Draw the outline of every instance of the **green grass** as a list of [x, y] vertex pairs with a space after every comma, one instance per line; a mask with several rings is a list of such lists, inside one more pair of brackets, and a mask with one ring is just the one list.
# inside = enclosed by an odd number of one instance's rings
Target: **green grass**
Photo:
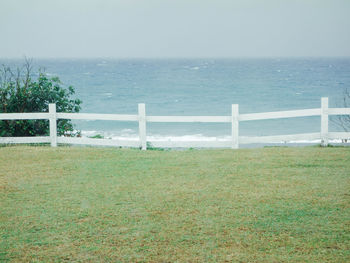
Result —
[[350, 148], [323, 148], [317, 147], [226, 150], [150, 151], [105, 148], [73, 147], [55, 147], [0, 147], [0, 262], [226, 262], [350, 262]]

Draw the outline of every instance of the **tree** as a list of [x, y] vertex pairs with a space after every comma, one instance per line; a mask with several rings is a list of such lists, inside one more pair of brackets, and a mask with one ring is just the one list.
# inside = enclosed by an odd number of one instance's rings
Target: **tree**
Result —
[[[343, 129], [344, 131], [349, 132], [350, 132], [350, 115], [338, 115], [333, 118], [332, 117], [332, 121]], [[346, 88], [345, 88], [343, 92], [342, 105], [345, 109], [346, 108], [350, 107], [350, 90]]]
[[[65, 87], [58, 77], [53, 77], [49, 78], [43, 70], [39, 69], [37, 74], [33, 73], [32, 62], [26, 59], [23, 66], [14, 70], [4, 64], [0, 70], [0, 113], [13, 113], [36, 112], [48, 112], [48, 107], [49, 103], [56, 103], [57, 112], [80, 112], [82, 100], [71, 98], [76, 93], [72, 86]], [[0, 136], [4, 137], [19, 136], [44, 136], [49, 134], [49, 120], [0, 120]], [[71, 120], [61, 119], [57, 123], [57, 131], [58, 135], [71, 136], [75, 136], [79, 133], [75, 132]]]

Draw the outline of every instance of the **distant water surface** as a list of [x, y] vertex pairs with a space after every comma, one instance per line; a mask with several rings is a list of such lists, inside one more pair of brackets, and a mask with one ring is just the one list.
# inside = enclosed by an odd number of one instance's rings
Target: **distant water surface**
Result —
[[[44, 67], [48, 75], [58, 75], [63, 83], [75, 87], [77, 97], [83, 100], [82, 112], [99, 113], [137, 114], [137, 103], [146, 103], [146, 112], [150, 115], [231, 115], [231, 104], [239, 103], [240, 113], [247, 113], [312, 108], [320, 107], [320, 97], [329, 97], [330, 106], [341, 106], [342, 89], [350, 86], [350, 58], [303, 58], [299, 59], [275, 58], [264, 59], [56, 59], [34, 60], [35, 67]], [[230, 137], [230, 124], [207, 124], [175, 123], [169, 124], [147, 123], [147, 133], [151, 138], [166, 139], [196, 139], [213, 140]], [[307, 117], [303, 118], [240, 122], [240, 135], [270, 135], [315, 132], [320, 132], [320, 117]], [[101, 134], [108, 137], [120, 137], [137, 138], [138, 127], [137, 123], [129, 122], [99, 121], [76, 121], [76, 127], [86, 135]], [[23, 61], [0, 59], [0, 63], [16, 65]], [[332, 130], [338, 129], [332, 126]]]

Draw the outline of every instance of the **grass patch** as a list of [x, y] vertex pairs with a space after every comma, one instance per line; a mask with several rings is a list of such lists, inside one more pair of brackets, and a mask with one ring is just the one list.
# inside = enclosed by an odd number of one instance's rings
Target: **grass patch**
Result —
[[78, 147], [0, 147], [0, 236], [0, 262], [218, 262], [350, 262], [350, 204], [349, 200], [350, 164], [350, 148], [271, 148], [231, 150], [159, 151], [143, 151], [127, 149]]

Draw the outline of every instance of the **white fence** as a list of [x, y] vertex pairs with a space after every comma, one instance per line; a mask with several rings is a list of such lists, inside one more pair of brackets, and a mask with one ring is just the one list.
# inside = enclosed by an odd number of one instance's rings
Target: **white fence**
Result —
[[[138, 104], [138, 115], [100, 114], [76, 113], [62, 113], [56, 112], [56, 104], [49, 104], [49, 113], [0, 113], [0, 120], [48, 119], [50, 122], [50, 136], [42, 137], [0, 137], [0, 143], [51, 143], [51, 146], [56, 147], [57, 143], [68, 144], [100, 145], [107, 146], [136, 147], [146, 150], [148, 142], [154, 147], [174, 148], [177, 147], [200, 147], [229, 148], [238, 149], [240, 144], [271, 143], [280, 143], [281, 141], [304, 140], [321, 140], [323, 146], [328, 146], [328, 139], [350, 139], [350, 132], [328, 132], [328, 125], [329, 115], [350, 115], [350, 108], [328, 108], [328, 98], [321, 98], [321, 108], [297, 110], [271, 112], [244, 114], [239, 114], [239, 104], [232, 104], [232, 116], [146, 116], [145, 104]], [[232, 127], [232, 133], [231, 140], [223, 141], [157, 141], [147, 140], [146, 131], [146, 122], [164, 122], [168, 123], [172, 122], [223, 123], [231, 123]], [[101, 120], [120, 121], [134, 121], [139, 123], [139, 141], [129, 140], [100, 139], [68, 137], [57, 137], [57, 119]], [[321, 122], [320, 132], [314, 133], [292, 134], [287, 135], [247, 137], [239, 135], [239, 123], [243, 121], [263, 120], [284, 118], [307, 117], [309, 116], [321, 116]]]

